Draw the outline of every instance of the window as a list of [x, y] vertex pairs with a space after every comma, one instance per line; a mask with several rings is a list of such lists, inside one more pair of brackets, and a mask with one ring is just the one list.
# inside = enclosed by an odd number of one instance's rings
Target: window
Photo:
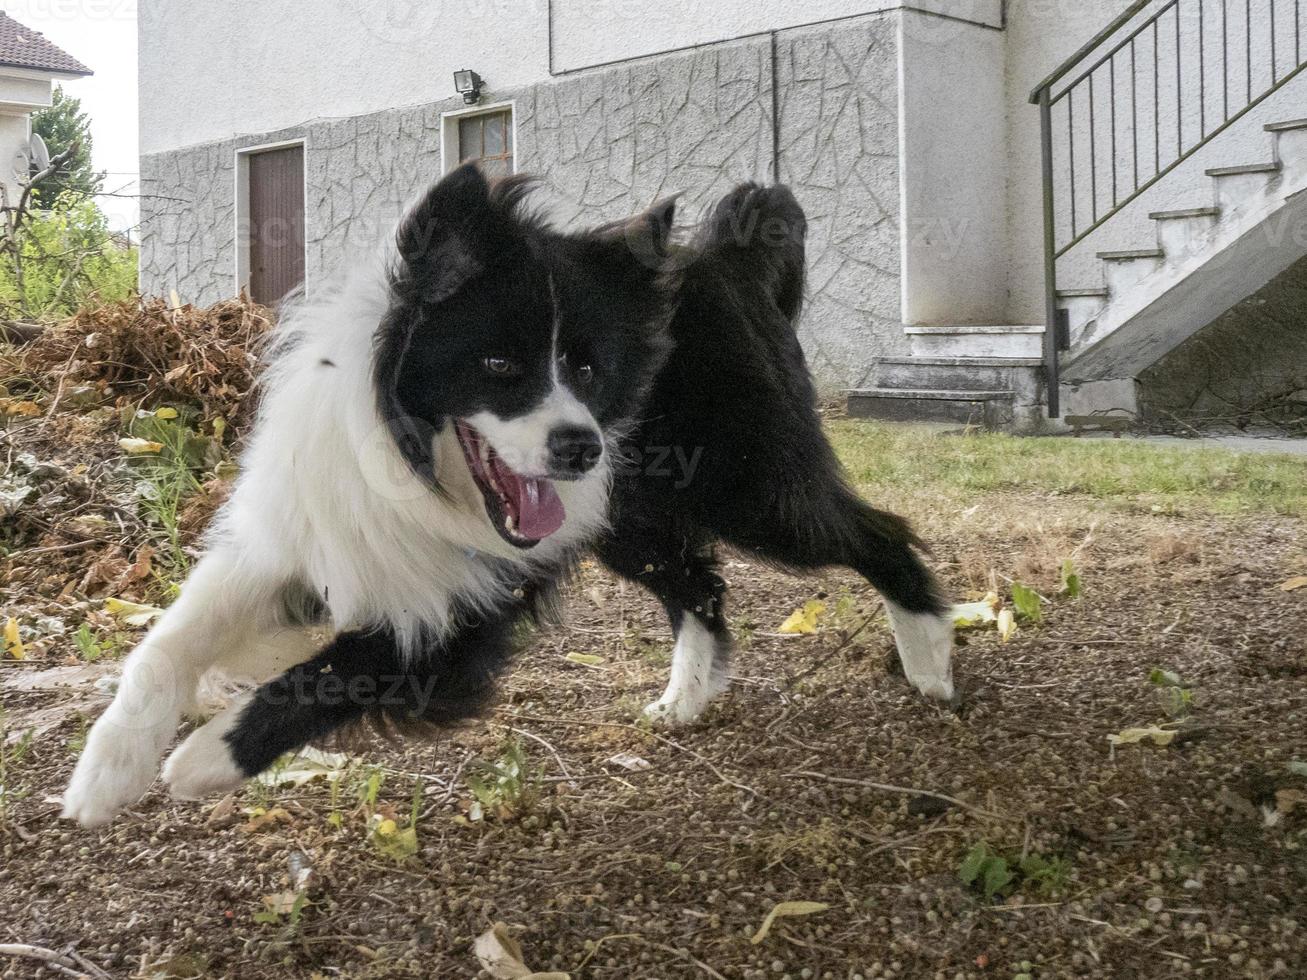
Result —
[[490, 176], [504, 176], [513, 173], [513, 124], [511, 108], [459, 117], [457, 121], [458, 163], [479, 162], [483, 170]]

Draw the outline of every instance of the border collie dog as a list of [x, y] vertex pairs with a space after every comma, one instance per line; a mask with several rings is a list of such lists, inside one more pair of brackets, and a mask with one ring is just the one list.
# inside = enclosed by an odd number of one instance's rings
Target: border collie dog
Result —
[[[338, 288], [286, 312], [274, 341], [257, 420], [239, 480], [180, 596], [126, 661], [115, 699], [94, 727], [64, 797], [64, 815], [88, 826], [103, 824], [149, 789], [162, 757], [209, 670], [258, 684], [182, 741], [162, 767], [171, 795], [188, 800], [232, 789], [286, 753], [354, 722], [443, 724], [481, 712], [511, 655], [518, 622], [541, 607], [578, 556], [591, 549], [613, 571], [650, 589], [666, 608], [676, 636], [670, 684], [648, 713], [665, 724], [691, 723], [725, 687], [729, 638], [714, 550], [720, 541], [792, 570], [849, 565], [883, 593], [908, 679], [930, 698], [951, 700], [952, 621], [905, 521], [866, 506], [846, 484], [814, 411], [815, 395], [794, 330], [803, 292], [805, 218], [788, 189], [743, 185], [725, 198], [691, 245], [671, 245], [674, 204], [666, 201], [634, 219], [583, 233], [558, 233], [525, 206], [530, 181], [515, 177], [492, 184], [468, 165], [439, 182], [403, 221], [389, 253]], [[316, 648], [311, 625], [329, 625], [333, 639]], [[678, 470], [649, 463], [670, 457], [694, 463]]]

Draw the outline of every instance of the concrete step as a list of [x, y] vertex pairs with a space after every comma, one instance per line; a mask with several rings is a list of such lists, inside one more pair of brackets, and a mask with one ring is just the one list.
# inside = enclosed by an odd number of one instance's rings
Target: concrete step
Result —
[[1217, 204], [1224, 210], [1242, 210], [1252, 201], [1259, 200], [1265, 192], [1270, 181], [1281, 176], [1282, 165], [1278, 159], [1270, 162], [1208, 169], [1205, 173], [1215, 181]]
[[1111, 298], [1111, 291], [1105, 287], [1084, 288], [1059, 290], [1057, 296], [1059, 308], [1067, 311], [1072, 345], [1078, 342], [1086, 327], [1095, 320]]
[[1152, 212], [1149, 218], [1157, 223], [1157, 236], [1160, 249], [1168, 256], [1183, 256], [1202, 249], [1210, 233], [1220, 218], [1222, 210], [1218, 207], [1201, 207], [1188, 209]]
[[1300, 119], [1266, 125], [1266, 130], [1272, 134], [1275, 142], [1276, 158], [1280, 163], [1287, 179], [1293, 180], [1307, 176], [1307, 119]]
[[1011, 427], [1014, 419], [1015, 394], [1010, 391], [954, 391], [871, 388], [848, 392], [848, 414], [854, 418], [901, 422], [940, 422], [976, 426], [992, 430], [1003, 430]]
[[1040, 325], [962, 325], [933, 327], [911, 326], [904, 328], [909, 339], [911, 355], [919, 357], [966, 357], [1037, 358], [1042, 356], [1044, 327]]
[[1097, 257], [1105, 263], [1105, 278], [1109, 291], [1114, 295], [1123, 295], [1143, 279], [1160, 269], [1165, 259], [1165, 254], [1160, 248], [1097, 252]]
[[896, 356], [879, 358], [876, 364], [874, 383], [879, 389], [916, 391], [925, 390], [993, 392], [998, 391], [1013, 391], [1023, 402], [1036, 400], [1042, 391], [1043, 361], [1037, 358], [960, 357], [927, 357]]

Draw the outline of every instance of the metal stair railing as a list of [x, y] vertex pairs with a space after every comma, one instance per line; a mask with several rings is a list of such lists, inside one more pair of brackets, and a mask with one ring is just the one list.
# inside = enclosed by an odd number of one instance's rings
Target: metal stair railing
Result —
[[[1029, 100], [1040, 109], [1047, 317], [1044, 345], [1050, 419], [1060, 416], [1060, 353], [1070, 346], [1068, 320], [1058, 301], [1058, 260], [1306, 68], [1303, 56], [1303, 0], [1137, 0], [1035, 88]], [[1065, 147], [1067, 165], [1059, 188], [1057, 161], [1058, 146]]]

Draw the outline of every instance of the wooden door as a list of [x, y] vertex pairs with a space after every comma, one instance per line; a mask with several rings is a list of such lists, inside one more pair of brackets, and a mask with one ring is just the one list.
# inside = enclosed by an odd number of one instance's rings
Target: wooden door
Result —
[[273, 306], [305, 280], [305, 215], [304, 150], [302, 145], [251, 154], [248, 159], [250, 296], [257, 302]]

